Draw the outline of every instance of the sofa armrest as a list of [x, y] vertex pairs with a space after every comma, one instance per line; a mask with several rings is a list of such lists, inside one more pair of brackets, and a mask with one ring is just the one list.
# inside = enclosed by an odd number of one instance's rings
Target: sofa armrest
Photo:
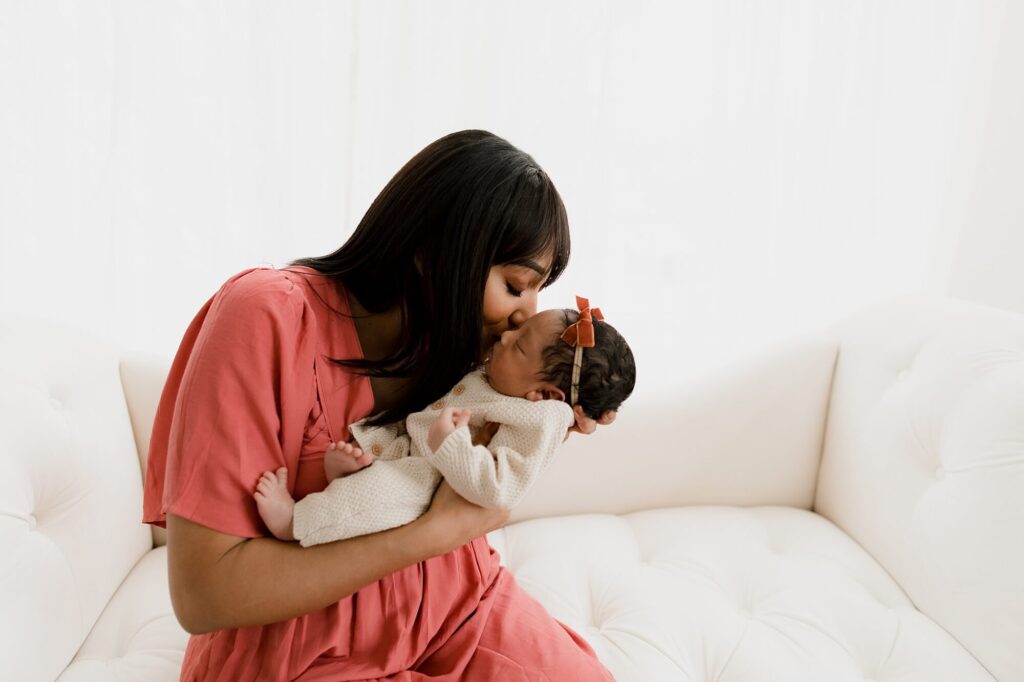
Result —
[[640, 384], [613, 424], [589, 436], [572, 435], [548, 469], [512, 513], [511, 523], [543, 516], [596, 512], [625, 513], [644, 509], [688, 505], [781, 505], [810, 509], [813, 502], [837, 345], [835, 340], [823, 334], [806, 334], [777, 343], [731, 364], [694, 377], [680, 377], [672, 394], [645, 395]]
[[999, 680], [1024, 680], [1024, 591], [1019, 587], [1024, 570], [1024, 341], [1024, 315], [958, 299], [918, 293], [866, 305], [828, 330], [840, 345], [815, 510], [846, 532], [879, 562], [920, 609], [962, 643]]

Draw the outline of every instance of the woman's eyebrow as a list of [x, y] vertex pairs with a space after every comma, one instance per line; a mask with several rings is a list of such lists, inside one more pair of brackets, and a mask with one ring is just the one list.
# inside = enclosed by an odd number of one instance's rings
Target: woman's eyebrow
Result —
[[528, 260], [523, 263], [524, 266], [529, 268], [533, 270], [540, 275], [546, 274], [545, 270], [534, 260]]
[[543, 276], [547, 274], [546, 270], [538, 263], [531, 259], [523, 259], [523, 260], [510, 263], [510, 265], [528, 268], [536, 272], [538, 275]]

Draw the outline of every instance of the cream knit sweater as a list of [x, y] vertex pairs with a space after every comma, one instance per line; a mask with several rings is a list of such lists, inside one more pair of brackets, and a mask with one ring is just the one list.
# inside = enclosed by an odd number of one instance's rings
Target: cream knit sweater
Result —
[[[546, 468], [575, 418], [568, 404], [555, 400], [531, 401], [498, 393], [487, 382], [481, 370], [475, 370], [428, 409], [409, 415], [405, 422], [376, 427], [365, 426], [365, 419], [349, 427], [360, 448], [376, 457], [371, 466], [330, 482], [322, 492], [308, 494], [294, 506], [293, 533], [304, 547], [386, 530], [413, 521], [427, 510], [442, 476], [463, 497], [479, 505], [492, 508], [510, 508], [519, 502], [533, 481]], [[469, 428], [460, 428], [449, 434], [436, 453], [427, 446], [427, 433], [441, 410], [448, 406], [472, 410]], [[470, 429], [479, 429], [486, 421], [500, 424], [488, 447], [472, 445]]]

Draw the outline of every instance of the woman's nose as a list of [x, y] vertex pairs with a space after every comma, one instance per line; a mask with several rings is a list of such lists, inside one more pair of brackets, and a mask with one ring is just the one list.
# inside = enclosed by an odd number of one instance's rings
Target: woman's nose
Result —
[[523, 301], [509, 317], [510, 328], [515, 329], [521, 326], [528, 319], [536, 313], [537, 305], [536, 296], [531, 296]]

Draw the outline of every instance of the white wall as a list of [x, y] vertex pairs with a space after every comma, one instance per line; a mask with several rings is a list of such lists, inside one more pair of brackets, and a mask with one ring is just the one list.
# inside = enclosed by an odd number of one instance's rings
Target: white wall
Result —
[[1024, 10], [1005, 1], [599, 2], [164, 2], [0, 2], [0, 309], [62, 319], [131, 348], [171, 355], [192, 315], [228, 276], [246, 267], [328, 252], [343, 242], [377, 192], [409, 157], [442, 134], [469, 127], [491, 129], [534, 155], [557, 182], [573, 223], [574, 253], [568, 273], [541, 300], [545, 306], [571, 306], [573, 293], [588, 295], [629, 338], [639, 359], [639, 392], [654, 394], [696, 371], [800, 330], [820, 326], [869, 301], [908, 291], [931, 290], [1024, 310], [1024, 170]]

